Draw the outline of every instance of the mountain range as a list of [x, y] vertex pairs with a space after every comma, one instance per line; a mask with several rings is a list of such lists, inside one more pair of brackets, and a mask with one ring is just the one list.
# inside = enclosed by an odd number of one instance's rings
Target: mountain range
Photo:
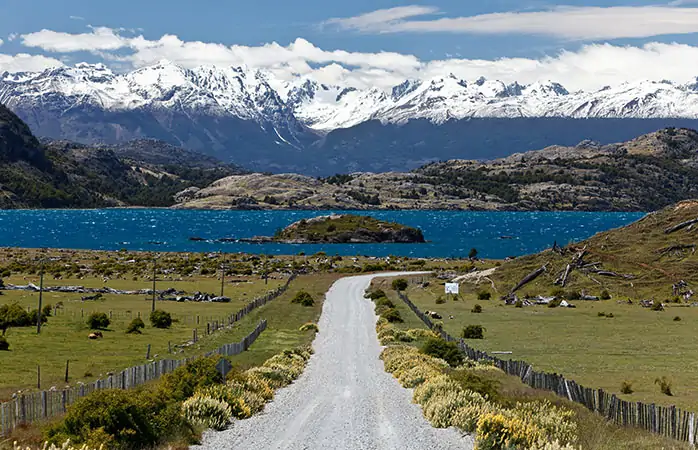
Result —
[[427, 80], [408, 80], [387, 91], [377, 88], [359, 89], [349, 86], [326, 85], [302, 76], [290, 82], [277, 79], [271, 72], [243, 67], [221, 67], [205, 66], [189, 69], [164, 61], [126, 73], [115, 73], [102, 64], [80, 64], [37, 72], [3, 73], [0, 77], [0, 100], [21, 117], [38, 136], [92, 144], [113, 145], [137, 139], [154, 138], [259, 171], [290, 172], [314, 175], [367, 171], [409, 170], [432, 161], [451, 159], [492, 159], [554, 144], [570, 146], [587, 139], [605, 143], [619, 142], [665, 127], [698, 127], [698, 78], [694, 83], [680, 84], [667, 81], [649, 81], [608, 87], [592, 92], [572, 92], [552, 81], [524, 85], [484, 79], [466, 81], [449, 74]]

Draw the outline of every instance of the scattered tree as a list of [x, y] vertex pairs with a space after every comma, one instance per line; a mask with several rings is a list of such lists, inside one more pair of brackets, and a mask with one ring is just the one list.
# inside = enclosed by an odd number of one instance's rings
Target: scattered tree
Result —
[[469, 325], [464, 328], [462, 332], [461, 337], [465, 339], [484, 339], [484, 334], [485, 328], [480, 325]]
[[397, 291], [403, 291], [407, 289], [408, 285], [408, 284], [407, 280], [400, 278], [392, 281], [392, 288]]
[[106, 313], [94, 312], [88, 317], [87, 324], [90, 329], [106, 329], [110, 324], [110, 320]]
[[163, 329], [170, 328], [173, 322], [171, 315], [167, 312], [162, 310], [157, 309], [151, 313], [149, 319], [153, 327]]

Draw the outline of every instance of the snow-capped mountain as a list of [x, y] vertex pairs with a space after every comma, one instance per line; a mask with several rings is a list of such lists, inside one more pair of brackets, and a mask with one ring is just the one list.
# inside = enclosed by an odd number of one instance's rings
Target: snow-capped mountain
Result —
[[[126, 73], [115, 73], [102, 64], [57, 68], [35, 73], [5, 73], [0, 75], [0, 101], [16, 112], [38, 135], [87, 142], [114, 143], [136, 138], [156, 138], [259, 169], [274, 171], [296, 170], [311, 173], [408, 168], [425, 161], [447, 157], [495, 157], [552, 144], [573, 144], [588, 138], [603, 142], [628, 139], [663, 126], [693, 126], [698, 116], [698, 81], [684, 85], [667, 81], [630, 83], [589, 92], [570, 92], [558, 83], [547, 81], [524, 85], [484, 79], [464, 80], [451, 74], [424, 80], [407, 80], [389, 90], [327, 85], [305, 77], [288, 82], [276, 79], [272, 73], [244, 67], [201, 67], [187, 69], [166, 61]], [[488, 132], [487, 124], [496, 124], [501, 137], [501, 143]], [[393, 151], [402, 158], [398, 163], [381, 160], [393, 160]]]

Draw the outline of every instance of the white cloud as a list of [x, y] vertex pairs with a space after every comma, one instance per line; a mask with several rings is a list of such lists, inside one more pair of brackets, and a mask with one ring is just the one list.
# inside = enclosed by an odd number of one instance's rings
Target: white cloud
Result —
[[94, 51], [117, 50], [128, 45], [129, 39], [123, 37], [118, 34], [112, 29], [105, 27], [94, 27], [90, 33], [73, 34], [43, 29], [41, 31], [25, 34], [21, 36], [23, 45], [29, 47], [40, 48], [46, 51], [64, 53], [82, 51]]
[[85, 19], [85, 18], [81, 16], [71, 15], [70, 14], [69, 19], [73, 20], [82, 21], [86, 20]]
[[4, 42], [1, 38], [0, 40], [0, 45], [1, 47], [4, 43]]
[[[344, 28], [354, 29], [364, 32], [396, 33], [401, 32], [439, 32], [477, 34], [525, 34], [551, 36], [571, 40], [592, 40], [649, 37], [662, 35], [698, 33], [698, 8], [680, 7], [676, 4], [667, 6], [615, 7], [581, 7], [561, 6], [544, 11], [492, 13], [473, 16], [450, 18], [445, 17], [431, 20], [405, 20], [414, 16], [436, 13], [436, 9], [419, 7], [403, 7], [377, 11], [359, 16], [340, 19], [332, 19], [332, 23]], [[409, 10], [423, 8], [423, 13], [406, 15], [391, 14], [393, 10]], [[687, 0], [680, 0], [684, 5]]]
[[[153, 41], [140, 36], [126, 37], [109, 28], [94, 28], [91, 33], [73, 34], [45, 30], [21, 36], [25, 43], [44, 50], [65, 54], [88, 50], [118, 71], [150, 65], [166, 59], [188, 68], [204, 65], [233, 66], [245, 65], [270, 71], [281, 81], [290, 81], [299, 76], [307, 76], [328, 84], [342, 84], [363, 88], [376, 86], [387, 90], [407, 79], [424, 79], [452, 74], [463, 79], [474, 80], [482, 76], [507, 82], [529, 83], [548, 79], [562, 83], [570, 90], [595, 89], [624, 82], [668, 79], [684, 83], [698, 77], [698, 47], [680, 44], [652, 43], [639, 47], [604, 44], [584, 46], [577, 51], [565, 51], [538, 59], [516, 58], [505, 58], [494, 60], [481, 60], [458, 58], [430, 61], [423, 61], [413, 55], [390, 52], [365, 53], [321, 49], [305, 39], [297, 39], [284, 47], [276, 42], [258, 46], [227, 45], [195, 41], [184, 41], [173, 35], [165, 35]], [[60, 61], [47, 58], [44, 64], [53, 63]]]
[[435, 7], [429, 7], [414, 5], [406, 6], [378, 10], [357, 16], [346, 18], [336, 18], [330, 19], [324, 22], [325, 25], [335, 25], [345, 29], [357, 29], [363, 31], [379, 31], [384, 28], [405, 19], [438, 13], [439, 9]]
[[19, 35], [16, 33], [10, 33], [7, 37], [8, 41], [11, 42], [15, 40]]
[[32, 55], [21, 53], [14, 55], [0, 54], [0, 73], [6, 72], [30, 72], [41, 71], [53, 67], [58, 67], [63, 66], [62, 62], [56, 59], [40, 55]]

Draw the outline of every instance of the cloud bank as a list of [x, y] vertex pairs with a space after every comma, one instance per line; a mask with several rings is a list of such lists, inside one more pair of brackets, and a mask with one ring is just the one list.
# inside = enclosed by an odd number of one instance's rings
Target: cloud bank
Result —
[[698, 8], [680, 7], [688, 2], [684, 1], [666, 6], [616, 7], [582, 7], [560, 6], [545, 11], [493, 13], [464, 17], [412, 20], [416, 17], [438, 14], [438, 8], [415, 6], [408, 6], [379, 10], [353, 17], [329, 19], [325, 24], [366, 33], [394, 33], [405, 32], [430, 33], [501, 34], [522, 34], [548, 36], [568, 40], [593, 40], [648, 37], [667, 35], [698, 33]]
[[[73, 53], [88, 52], [112, 67], [126, 69], [151, 65], [165, 59], [189, 68], [202, 65], [235, 66], [245, 65], [270, 71], [280, 81], [290, 81], [300, 77], [311, 77], [322, 83], [347, 85], [360, 88], [375, 87], [387, 90], [407, 79], [427, 79], [453, 74], [465, 80], [474, 80], [482, 77], [509, 82], [529, 83], [550, 80], [560, 82], [571, 90], [589, 90], [622, 83], [646, 80], [668, 80], [683, 82], [694, 80], [698, 75], [698, 47], [681, 44], [650, 43], [643, 46], [616, 46], [608, 44], [588, 44], [575, 51], [564, 51], [538, 59], [520, 58], [503, 58], [494, 60], [452, 59], [424, 61], [413, 55], [390, 52], [353, 52], [323, 49], [300, 37], [286, 46], [275, 42], [259, 46], [224, 45], [220, 43], [185, 41], [174, 35], [163, 35], [158, 39], [150, 40], [131, 32], [103, 27], [92, 27], [88, 33], [69, 33], [47, 30], [24, 34], [17, 38], [24, 46], [39, 51], [68, 56], [75, 61]], [[34, 71], [63, 64], [60, 60], [47, 56], [22, 54], [14, 55], [0, 55], [0, 71]], [[434, 14], [434, 8], [406, 8], [375, 14], [354, 23], [375, 23], [386, 20], [393, 21], [421, 14]]]

